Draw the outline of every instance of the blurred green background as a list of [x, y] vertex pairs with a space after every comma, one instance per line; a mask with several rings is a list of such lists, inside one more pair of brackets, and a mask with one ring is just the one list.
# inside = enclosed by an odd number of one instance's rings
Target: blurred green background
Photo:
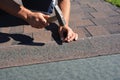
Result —
[[118, 6], [119, 8], [120, 6], [120, 0], [105, 0], [113, 4], [114, 5]]

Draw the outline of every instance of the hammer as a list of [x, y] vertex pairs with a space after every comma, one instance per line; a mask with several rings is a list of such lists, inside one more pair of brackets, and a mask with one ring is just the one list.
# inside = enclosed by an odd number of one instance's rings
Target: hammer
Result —
[[54, 21], [58, 20], [59, 25], [61, 26], [65, 26], [66, 23], [61, 10], [57, 4], [55, 4], [54, 8], [55, 14], [56, 15], [51, 17], [46, 21], [50, 22], [54, 22]]
[[[64, 26], [66, 24], [64, 18], [62, 14], [62, 12], [59, 7], [58, 4], [58, 0], [48, 0], [50, 3], [49, 6], [52, 6], [54, 11], [55, 11], [55, 16], [51, 16], [48, 20], [47, 18], [48, 23], [49, 21], [50, 23], [56, 21], [57, 19], [60, 26]], [[39, 11], [39, 8], [34, 8], [38, 6], [35, 6], [35, 3], [34, 4], [33, 8], [32, 6], [32, 2], [34, 2], [34, 1], [34, 0], [28, 1], [30, 0], [22, 0], [23, 5], [27, 8], [32, 10], [33, 11]], [[48, 13], [43, 11], [43, 13], [48, 14], [50, 13]], [[38, 0], [35, 1], [35, 2], [38, 2], [40, 1]], [[43, 1], [45, 0], [41, 0]], [[50, 2], [50, 1], [51, 1], [52, 2]], [[46, 0], [46, 1], [47, 1], [47, 0]]]

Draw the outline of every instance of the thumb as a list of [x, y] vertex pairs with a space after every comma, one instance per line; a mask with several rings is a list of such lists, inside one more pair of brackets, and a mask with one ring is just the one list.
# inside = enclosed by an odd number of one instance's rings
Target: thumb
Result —
[[45, 15], [44, 13], [43, 17], [47, 20], [49, 18], [51, 17], [49, 15]]
[[48, 15], [42, 14], [42, 20], [45, 25], [47, 22], [47, 18], [50, 16]]

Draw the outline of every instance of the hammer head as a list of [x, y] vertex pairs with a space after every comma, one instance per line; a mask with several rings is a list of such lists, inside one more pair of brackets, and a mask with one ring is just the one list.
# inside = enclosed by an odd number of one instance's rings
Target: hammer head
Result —
[[48, 20], [48, 22], [52, 22], [56, 20], [58, 20], [59, 25], [61, 26], [65, 26], [66, 23], [61, 10], [58, 5], [55, 5], [54, 8], [55, 12], [55, 16], [50, 17]]

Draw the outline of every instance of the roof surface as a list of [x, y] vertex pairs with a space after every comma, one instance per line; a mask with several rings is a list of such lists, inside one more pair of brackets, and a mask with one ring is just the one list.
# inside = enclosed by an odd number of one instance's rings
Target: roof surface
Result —
[[[119, 52], [120, 54], [120, 8], [114, 6], [108, 3], [103, 0], [71, 0], [71, 7], [70, 26], [73, 30], [79, 34], [79, 37], [78, 41], [73, 42], [69, 43], [63, 43], [59, 40], [59, 36], [57, 32], [57, 26], [56, 24], [52, 24], [44, 29], [40, 29], [40, 30], [33, 28], [29, 25], [24, 25], [22, 20], [19, 19], [12, 16], [6, 15], [4, 15], [0, 16], [0, 39], [1, 37], [0, 44], [0, 79], [3, 80], [17, 80], [21, 79], [26, 80], [118, 80], [120, 79], [119, 74], [120, 76], [120, 64], [119, 62], [120, 58]], [[20, 3], [19, 0], [16, 0], [16, 1]]]

